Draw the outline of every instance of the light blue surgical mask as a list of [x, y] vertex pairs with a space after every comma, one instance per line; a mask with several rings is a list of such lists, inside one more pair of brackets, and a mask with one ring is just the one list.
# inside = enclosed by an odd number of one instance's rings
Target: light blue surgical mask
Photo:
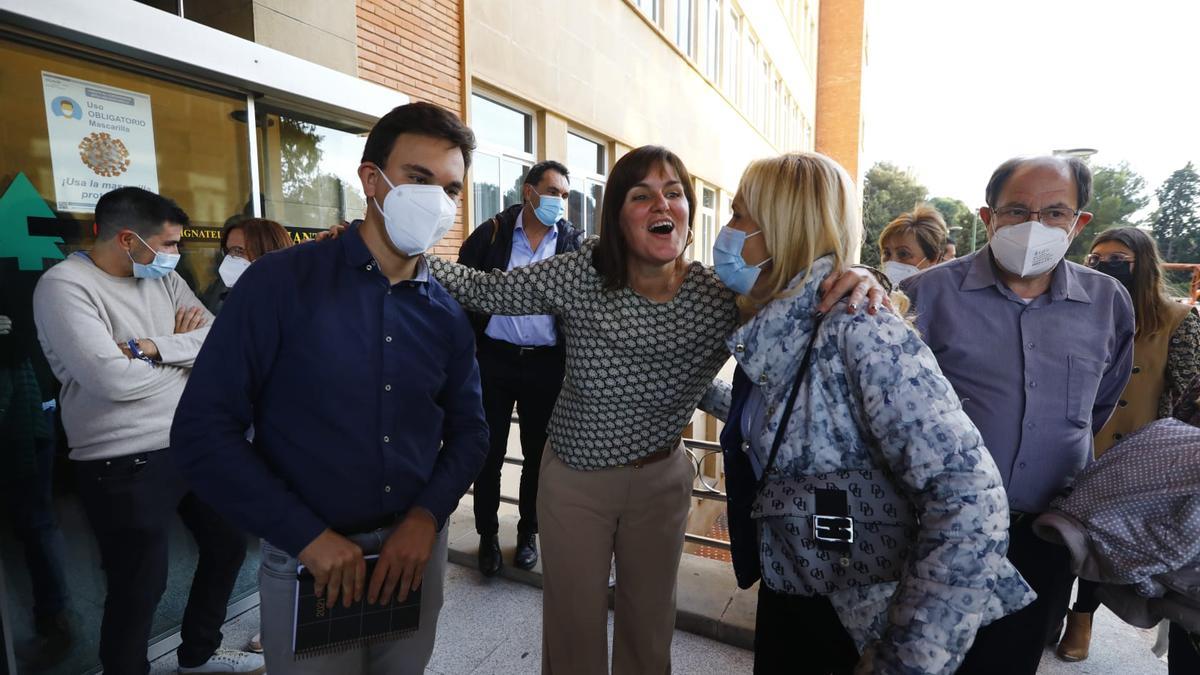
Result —
[[716, 237], [713, 250], [714, 268], [719, 279], [731, 290], [740, 295], [749, 295], [761, 272], [761, 268], [773, 259], [768, 258], [755, 265], [748, 264], [741, 255], [746, 239], [761, 234], [761, 230], [748, 234], [724, 225]]
[[131, 254], [127, 251], [128, 256], [133, 264], [133, 277], [140, 279], [160, 279], [166, 276], [175, 269], [180, 259], [180, 254], [175, 254], [160, 252], [152, 248], [134, 231], [135, 237], [155, 254], [154, 260], [148, 264], [139, 263], [132, 258]]
[[548, 227], [552, 227], [562, 218], [566, 208], [566, 200], [562, 198], [551, 195], [542, 195], [538, 195], [539, 201], [538, 205], [534, 210], [535, 215], [542, 224]]

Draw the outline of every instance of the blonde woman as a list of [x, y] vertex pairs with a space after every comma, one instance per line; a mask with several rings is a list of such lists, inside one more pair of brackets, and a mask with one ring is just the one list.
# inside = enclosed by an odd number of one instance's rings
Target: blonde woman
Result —
[[[685, 258], [696, 203], [691, 178], [679, 157], [665, 148], [645, 145], [623, 156], [611, 170], [602, 205], [600, 238], [586, 241], [581, 250], [507, 272], [486, 273], [432, 258], [431, 271], [467, 310], [503, 315], [548, 314], [556, 316], [566, 341], [566, 376], [550, 422], [550, 441], [542, 459], [538, 514], [543, 570], [543, 673], [549, 675], [608, 675], [607, 621], [610, 560], [616, 554], [616, 588], [612, 667], [613, 675], [663, 674], [670, 671], [670, 644], [675, 622], [675, 586], [695, 470], [683, 451], [679, 438], [728, 355], [724, 342], [738, 322], [734, 296], [708, 267]], [[829, 302], [857, 287], [850, 303], [860, 303], [869, 291], [873, 307], [883, 300], [883, 290], [865, 274], [845, 272]]]
[[[755, 162], [746, 169], [733, 202], [733, 216], [717, 238], [716, 270], [740, 289], [741, 324], [726, 342], [738, 363], [728, 421], [722, 433], [735, 570], [742, 588], [761, 577], [755, 646], [755, 673], [953, 673], [982, 623], [1016, 610], [1033, 599], [1028, 587], [1005, 558], [1009, 513], [1000, 475], [928, 348], [903, 320], [892, 313], [818, 315], [818, 285], [829, 272], [845, 265], [861, 230], [854, 186], [843, 168], [823, 155], [803, 152]], [[812, 582], [800, 561], [780, 555], [811, 521], [794, 517], [785, 531], [750, 512], [784, 507], [785, 499], [764, 507], [758, 481], [768, 467], [771, 480], [849, 470], [876, 470], [886, 475], [920, 518], [899, 580], [822, 594], [800, 595]], [[853, 547], [843, 554], [844, 565], [872, 561]], [[795, 594], [771, 589], [770, 585], [796, 589]], [[812, 359], [802, 357], [811, 342]]]
[[894, 285], [905, 279], [943, 261], [948, 245], [948, 230], [940, 211], [928, 205], [920, 204], [910, 212], [903, 213], [888, 224], [879, 235], [880, 256], [883, 271]]

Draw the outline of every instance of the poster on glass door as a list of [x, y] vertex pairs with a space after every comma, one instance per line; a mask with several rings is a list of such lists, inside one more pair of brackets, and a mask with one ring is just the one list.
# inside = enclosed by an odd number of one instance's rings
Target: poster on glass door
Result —
[[61, 211], [92, 213], [100, 196], [116, 188], [134, 186], [157, 193], [158, 182], [150, 95], [42, 71], [43, 88], [57, 207]]

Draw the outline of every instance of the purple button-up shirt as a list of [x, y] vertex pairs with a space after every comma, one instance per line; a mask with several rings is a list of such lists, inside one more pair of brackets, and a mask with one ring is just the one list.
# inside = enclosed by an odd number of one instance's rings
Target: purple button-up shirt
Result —
[[987, 246], [976, 253], [937, 266], [903, 281], [900, 286], [911, 298], [917, 326], [961, 400], [965, 411], [979, 429], [1002, 475], [1012, 510], [1039, 513], [1092, 457], [1092, 438], [1109, 418], [1130, 376], [1135, 325], [1131, 301], [1125, 289], [1112, 277], [1064, 260], [1055, 268], [1048, 292], [1026, 303], [998, 278]]

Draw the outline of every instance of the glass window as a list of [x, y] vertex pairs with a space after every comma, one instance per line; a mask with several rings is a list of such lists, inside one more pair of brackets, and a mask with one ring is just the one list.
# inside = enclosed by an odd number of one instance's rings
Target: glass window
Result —
[[[599, 207], [602, 202], [604, 183], [593, 179], [584, 179], [583, 184], [583, 189], [572, 188], [568, 201], [568, 218], [573, 225], [584, 230], [587, 236], [599, 234], [599, 225], [597, 218], [599, 211]], [[572, 181], [573, 186], [576, 181]]]
[[521, 203], [521, 186], [525, 173], [532, 167], [532, 163], [484, 152], [476, 152], [472, 163], [473, 197], [477, 225], [510, 206]]
[[137, 2], [172, 14], [179, 15], [180, 13], [178, 0], [136, 0]]
[[568, 133], [568, 142], [567, 163], [569, 168], [577, 167], [586, 169], [586, 173], [602, 175], [606, 174], [605, 149], [603, 145], [573, 133]]
[[[32, 291], [43, 271], [74, 252], [94, 244], [92, 207], [99, 195], [117, 186], [139, 183], [177, 201], [193, 220], [185, 231], [179, 272], [198, 294], [215, 276], [217, 259], [215, 234], [230, 215], [241, 213], [250, 199], [249, 140], [246, 125], [235, 118], [247, 99], [204, 91], [28, 45], [0, 40], [0, 81], [4, 82], [5, 121], [0, 133], [0, 304], [8, 305], [1, 313], [11, 316], [21, 363], [37, 379], [33, 396], [49, 402], [58, 398], [58, 386], [39, 347], [32, 320]], [[98, 624], [93, 621], [102, 614], [106, 588], [98, 550], [69, 471], [56, 472], [41, 498], [52, 500], [52, 509], [65, 542], [66, 591], [75, 618], [92, 617], [91, 623], [76, 623], [72, 645], [55, 672], [80, 673], [97, 669]], [[171, 533], [169, 580], [151, 629], [152, 642], [178, 631], [198, 553], [193, 539], [178, 521]], [[25, 644], [35, 636], [29, 617], [33, 601], [31, 577], [20, 545], [6, 527], [0, 533], [0, 554], [4, 559], [6, 617], [15, 644]], [[256, 590], [257, 543], [250, 542], [250, 550], [229, 602], [245, 599]], [[66, 442], [62, 438], [45, 440], [51, 457], [66, 455]], [[90, 152], [69, 162], [58, 152], [65, 146], [69, 150], [83, 144]], [[12, 477], [19, 460], [12, 454], [3, 477]], [[22, 488], [37, 489], [35, 476], [18, 479]], [[89, 114], [111, 104], [108, 120]], [[47, 451], [42, 446], [25, 447], [28, 452]]]
[[138, 2], [239, 37], [254, 41], [254, 32], [253, 3], [249, 0], [135, 0]]
[[265, 114], [258, 122], [261, 186], [264, 197], [264, 216], [277, 221], [289, 228], [324, 230], [332, 225], [363, 218], [367, 204], [357, 172], [365, 143], [365, 129], [354, 134], [281, 114]]
[[707, 187], [701, 187], [701, 202], [699, 212], [698, 235], [694, 238], [693, 259], [699, 260], [707, 264], [712, 264], [712, 248], [715, 238], [717, 229], [716, 210], [716, 191]]
[[730, 6], [725, 25], [724, 54], [724, 75], [722, 84], [727, 95], [733, 100], [737, 100], [738, 90], [738, 77], [740, 72], [739, 51], [741, 43], [740, 30], [741, 18], [736, 9]]
[[473, 225], [478, 225], [508, 207], [521, 202], [521, 182], [535, 160], [533, 153], [533, 115], [475, 93], [472, 97], [471, 125], [477, 136], [479, 147], [474, 154], [471, 168]]
[[657, 23], [659, 18], [659, 5], [658, 0], [634, 0], [639, 9]]
[[705, 0], [706, 4], [705, 16], [706, 20], [704, 37], [704, 71], [706, 76], [715, 83], [718, 79], [721, 51], [720, 36], [721, 38], [720, 23], [721, 15], [720, 0]]
[[754, 113], [755, 99], [759, 90], [756, 74], [757, 70], [757, 40], [746, 31], [744, 45], [744, 51], [741, 57], [744, 67], [740, 89], [739, 104], [744, 112], [753, 121]]
[[692, 7], [694, 0], [675, 0], [674, 27], [674, 43], [689, 56], [694, 56], [692, 46], [692, 36], [693, 24]]
[[577, 227], [581, 228], [589, 235], [597, 234], [599, 223], [595, 220], [601, 203], [607, 168], [606, 145], [599, 143], [572, 132], [568, 136], [567, 166], [571, 173], [571, 190], [568, 201], [568, 218]]
[[532, 116], [479, 95], [472, 95], [472, 128], [476, 134], [480, 143], [521, 153], [533, 153], [533, 135]]

